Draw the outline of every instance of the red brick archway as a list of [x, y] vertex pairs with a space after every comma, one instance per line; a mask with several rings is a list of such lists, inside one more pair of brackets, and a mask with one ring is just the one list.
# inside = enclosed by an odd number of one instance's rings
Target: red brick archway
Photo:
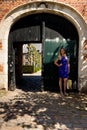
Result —
[[[84, 42], [86, 38], [87, 40], [87, 34], [86, 36], [87, 29], [86, 29], [87, 27], [85, 22], [79, 13], [71, 7], [67, 5], [60, 3], [51, 2], [47, 2], [41, 3], [39, 1], [37, 2], [33, 2], [19, 6], [20, 7], [16, 8], [12, 11], [7, 14], [4, 18], [1, 24], [0, 36], [1, 42], [2, 40], [3, 47], [2, 56], [4, 53], [5, 57], [5, 61], [4, 63], [2, 62], [4, 64], [3, 71], [4, 71], [2, 75], [1, 74], [2, 80], [5, 79], [6, 79], [5, 84], [3, 84], [4, 88], [8, 89], [7, 85], [8, 83], [8, 64], [7, 66], [8, 60], [8, 38], [10, 29], [13, 24], [19, 19], [30, 14], [33, 14], [41, 12], [50, 12], [48, 13], [59, 15], [64, 17], [70, 21], [76, 28], [78, 32], [79, 38], [79, 62], [78, 66], [79, 64], [78, 70], [79, 74], [78, 75], [79, 79], [78, 80], [82, 82], [79, 82], [79, 89], [83, 90], [82, 89], [83, 87], [83, 83], [84, 81], [85, 86], [84, 84], [84, 88], [86, 85], [85, 78], [86, 80], [86, 64], [84, 68], [83, 67], [83, 54], [81, 50], [82, 50], [83, 46], [83, 42]], [[81, 81], [83, 78], [83, 81]]]

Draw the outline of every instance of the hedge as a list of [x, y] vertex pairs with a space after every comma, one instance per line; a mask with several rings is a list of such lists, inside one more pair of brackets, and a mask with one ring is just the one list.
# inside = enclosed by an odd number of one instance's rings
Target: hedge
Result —
[[36, 67], [28, 65], [23, 65], [22, 68], [22, 72], [25, 73], [33, 73], [38, 71], [42, 68], [39, 67]]

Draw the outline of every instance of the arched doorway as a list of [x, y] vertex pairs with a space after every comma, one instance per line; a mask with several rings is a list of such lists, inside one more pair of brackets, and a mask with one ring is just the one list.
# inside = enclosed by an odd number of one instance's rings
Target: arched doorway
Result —
[[[78, 42], [78, 53], [79, 51], [78, 58], [78, 87], [79, 91], [87, 91], [87, 72], [87, 62], [84, 62], [84, 52], [83, 54], [84, 43], [87, 38], [87, 25], [84, 20], [82, 16], [73, 8], [68, 5], [64, 4], [65, 3], [56, 2], [52, 2], [48, 1], [48, 2], [44, 0], [42, 3], [42, 1], [32, 2], [26, 3], [28, 4], [21, 5], [15, 8], [8, 13], [3, 19], [0, 24], [0, 39], [2, 43], [3, 47], [2, 46], [2, 51], [0, 51], [1, 55], [2, 55], [6, 56], [4, 58], [5, 60], [0, 59], [0, 62], [3, 63], [4, 69], [3, 73], [0, 74], [1, 80], [2, 78], [2, 83], [1, 83], [6, 90], [8, 90], [8, 80], [9, 82], [8, 73], [9, 72], [8, 70], [9, 66], [8, 47], [8, 45], [13, 42], [10, 41], [9, 43], [8, 40], [9, 34], [12, 26], [19, 20], [22, 18], [32, 14], [47, 13], [53, 14], [54, 15], [61, 16], [74, 25], [76, 32], [78, 32], [79, 41]], [[3, 83], [4, 79], [5, 81], [3, 85]], [[14, 77], [14, 81], [15, 83], [15, 79]], [[43, 25], [44, 27], [44, 22]]]
[[[78, 45], [79, 40], [78, 33], [75, 27], [70, 21], [63, 17], [55, 14], [47, 13], [39, 13], [35, 14], [32, 14], [22, 18], [15, 22], [11, 28], [9, 36], [9, 43], [11, 43], [8, 47], [9, 60], [9, 64], [8, 68], [13, 67], [13, 70], [9, 69], [7, 69], [12, 71], [10, 72], [9, 70], [9, 88], [11, 88], [16, 85], [16, 83], [15, 78], [17, 81], [17, 76], [18, 78], [21, 76], [22, 72], [22, 49], [22, 45], [24, 44], [35, 43], [33, 44], [40, 43], [42, 44], [42, 73], [43, 89], [46, 90], [58, 90], [58, 71], [55, 65], [54, 66], [54, 61], [57, 57], [59, 51], [61, 47], [64, 47], [66, 49], [68, 57], [69, 57], [71, 66], [70, 79], [74, 82], [78, 83], [78, 49], [79, 43]], [[15, 65], [15, 53], [18, 49], [18, 55], [17, 53], [18, 61], [19, 61], [17, 65]]]

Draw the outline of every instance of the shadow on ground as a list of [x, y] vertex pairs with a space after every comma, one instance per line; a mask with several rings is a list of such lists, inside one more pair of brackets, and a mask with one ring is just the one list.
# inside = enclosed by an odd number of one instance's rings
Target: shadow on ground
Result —
[[[6, 122], [7, 122], [11, 124], [17, 124], [15, 125], [20, 126], [23, 128], [38, 128], [41, 130], [42, 130], [41, 128], [48, 130], [48, 129], [51, 130], [60, 128], [62, 129], [63, 127], [67, 129], [69, 128], [70, 130], [76, 126], [76, 128], [83, 128], [81, 127], [87, 128], [87, 96], [83, 94], [75, 94], [73, 93], [68, 96], [64, 98], [61, 98], [59, 94], [55, 93], [43, 92], [34, 92], [36, 93], [30, 92], [23, 92], [18, 95], [13, 98], [15, 99], [11, 99], [7, 102], [0, 102], [0, 114], [5, 123]], [[0, 121], [0, 125], [2, 125], [2, 124]], [[84, 124], [83, 122], [84, 120]]]
[[37, 75], [34, 76], [32, 75], [28, 76], [22, 76], [22, 77], [17, 83], [17, 88], [22, 89], [22, 90], [28, 92], [26, 91], [35, 92], [39, 92], [43, 89], [41, 88], [42, 86], [42, 80], [41, 76]]

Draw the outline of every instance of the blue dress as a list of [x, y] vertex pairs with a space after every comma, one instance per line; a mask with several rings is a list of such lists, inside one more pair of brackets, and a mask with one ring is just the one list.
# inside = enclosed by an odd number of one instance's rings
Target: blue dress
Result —
[[62, 66], [60, 66], [58, 72], [59, 70], [59, 78], [68, 78], [68, 58], [63, 56], [62, 55], [60, 62], [61, 65], [62, 63]]

